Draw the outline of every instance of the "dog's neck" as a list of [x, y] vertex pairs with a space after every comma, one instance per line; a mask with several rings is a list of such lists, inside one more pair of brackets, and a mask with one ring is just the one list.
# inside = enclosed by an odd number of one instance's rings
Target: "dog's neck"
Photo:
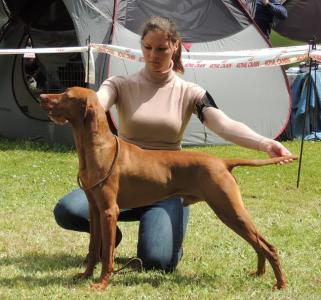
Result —
[[108, 165], [108, 161], [112, 161], [115, 151], [115, 141], [109, 127], [104, 111], [100, 109], [96, 109], [94, 116], [95, 128], [82, 121], [71, 122], [73, 133], [78, 155], [79, 163], [79, 173], [84, 183], [91, 184], [87, 181], [95, 181], [95, 178], [89, 178], [89, 174], [95, 174], [94, 176], [98, 178], [105, 172], [106, 165]]

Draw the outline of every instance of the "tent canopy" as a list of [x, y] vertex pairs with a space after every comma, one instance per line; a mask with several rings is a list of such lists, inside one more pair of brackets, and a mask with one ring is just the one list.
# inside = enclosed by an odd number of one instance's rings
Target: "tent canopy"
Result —
[[279, 21], [274, 29], [279, 33], [289, 38], [307, 43], [315, 37], [316, 37], [318, 44], [321, 40], [321, 28], [320, 24], [321, 14], [321, 0], [287, 0], [282, 4], [288, 9], [288, 16], [287, 20]]
[[[172, 18], [177, 24], [178, 29], [189, 52], [208, 52], [234, 50], [268, 48], [269, 44], [258, 30], [250, 15], [253, 11], [255, 0], [219, 0], [215, 1], [199, 0], [166, 1], [160, 0], [139, 1], [113, 0], [25, 0], [21, 1], [3, 0], [2, 15], [6, 12], [9, 20], [8, 24], [3, 26], [0, 38], [0, 48], [25, 48], [29, 37], [33, 47], [58, 47], [84, 45], [90, 35], [90, 42], [118, 45], [136, 49], [140, 49], [139, 34], [142, 23], [150, 16], [159, 15]], [[184, 79], [198, 83], [211, 94], [220, 108], [231, 117], [247, 124], [257, 132], [271, 138], [275, 138], [283, 131], [288, 121], [291, 102], [286, 77], [282, 67], [254, 69], [185, 69]], [[70, 128], [58, 126], [48, 121], [47, 116], [40, 110], [36, 95], [30, 92], [30, 84], [26, 80], [26, 63], [22, 56], [0, 56], [0, 68], [12, 71], [1, 74], [0, 87], [0, 134], [5, 136], [24, 137], [53, 142], [72, 143]], [[87, 55], [65, 54], [47, 54], [35, 55], [39, 75], [36, 79], [37, 88], [47, 91], [60, 91], [68, 86], [84, 84], [84, 67], [87, 61]], [[132, 74], [144, 66], [139, 62], [130, 62], [104, 54], [95, 54], [95, 75], [96, 81], [92, 88], [96, 90], [105, 78], [112, 75]], [[185, 131], [183, 145], [198, 145], [224, 143], [220, 138], [207, 131], [194, 115]], [[75, 79], [74, 70], [81, 74]], [[117, 116], [113, 110], [112, 115]]]

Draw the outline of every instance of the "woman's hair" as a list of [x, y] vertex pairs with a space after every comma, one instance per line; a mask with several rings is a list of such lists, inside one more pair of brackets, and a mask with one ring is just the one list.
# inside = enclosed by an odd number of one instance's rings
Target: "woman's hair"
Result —
[[171, 20], [167, 18], [156, 16], [150, 18], [144, 23], [141, 36], [141, 40], [143, 40], [146, 34], [151, 31], [160, 31], [165, 33], [168, 35], [168, 39], [174, 44], [177, 41], [179, 41], [178, 46], [178, 48], [174, 53], [172, 58], [173, 62], [173, 70], [179, 73], [183, 74], [184, 72], [184, 68], [182, 64], [181, 58], [182, 44], [181, 38], [178, 32], [177, 31], [175, 23]]

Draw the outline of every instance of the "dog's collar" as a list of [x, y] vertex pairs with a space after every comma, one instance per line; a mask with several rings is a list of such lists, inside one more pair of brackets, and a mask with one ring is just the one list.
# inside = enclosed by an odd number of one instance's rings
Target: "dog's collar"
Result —
[[115, 153], [114, 158], [110, 167], [110, 168], [103, 178], [100, 179], [95, 183], [88, 187], [85, 187], [80, 177], [79, 173], [78, 172], [77, 178], [77, 182], [80, 188], [85, 191], [88, 191], [98, 186], [108, 179], [112, 173], [116, 165], [116, 163], [118, 159], [120, 151], [120, 145], [119, 138], [116, 136], [114, 136], [116, 141], [116, 149]]

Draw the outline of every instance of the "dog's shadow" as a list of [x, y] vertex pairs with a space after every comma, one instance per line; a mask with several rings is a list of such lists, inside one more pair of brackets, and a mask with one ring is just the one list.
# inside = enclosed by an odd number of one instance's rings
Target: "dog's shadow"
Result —
[[[84, 280], [76, 280], [73, 274], [64, 275], [63, 272], [69, 269], [75, 269], [80, 272], [84, 271], [85, 267], [84, 262], [84, 257], [60, 253], [53, 255], [34, 253], [30, 253], [23, 256], [14, 258], [0, 258], [0, 268], [13, 267], [18, 270], [15, 275], [6, 277], [0, 277], [0, 286], [16, 288], [27, 284], [31, 288], [38, 287], [42, 287], [54, 285], [69, 287], [84, 283]], [[142, 269], [138, 260], [134, 261], [126, 266], [130, 259], [127, 257], [116, 257], [115, 262], [115, 269], [121, 269], [118, 273], [112, 275], [111, 285], [116, 286], [131, 286], [143, 284], [148, 284], [154, 287], [157, 287], [165, 282], [174, 282], [177, 284], [186, 286], [195, 284], [196, 279], [201, 285], [215, 280], [216, 275], [202, 274], [198, 273], [195, 279], [195, 274], [183, 275], [178, 271], [172, 273], [166, 274], [164, 272], [156, 271], [147, 272]], [[94, 277], [89, 279], [89, 283], [97, 279], [98, 273]], [[98, 270], [101, 266], [100, 264], [97, 266]]]
[[63, 253], [52, 254], [36, 253], [31, 252], [19, 257], [8, 257], [0, 258], [0, 269], [8, 268], [10, 270], [11, 267], [15, 269], [14, 275], [9, 275], [5, 277], [0, 277], [0, 286], [16, 288], [27, 284], [31, 288], [39, 286], [58, 285], [70, 285], [70, 280], [65, 278], [61, 273], [71, 268], [75, 268], [80, 265], [84, 258], [80, 256], [70, 255]]

